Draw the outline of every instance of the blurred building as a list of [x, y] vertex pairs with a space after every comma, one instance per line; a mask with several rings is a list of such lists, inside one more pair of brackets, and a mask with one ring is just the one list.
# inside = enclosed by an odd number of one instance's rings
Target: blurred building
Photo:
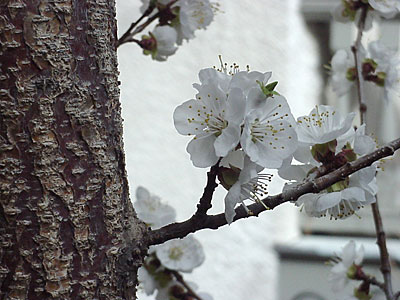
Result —
[[[302, 234], [299, 239], [286, 243], [277, 244], [276, 249], [280, 256], [279, 279], [279, 299], [286, 300], [306, 300], [343, 299], [344, 294], [351, 295], [355, 284], [351, 285], [341, 294], [333, 294], [327, 280], [329, 268], [323, 265], [335, 253], [339, 253], [344, 245], [351, 239], [355, 240], [359, 245], [363, 244], [366, 250], [365, 261], [368, 270], [382, 281], [382, 277], [379, 271], [380, 262], [373, 219], [370, 207], [366, 207], [353, 216], [343, 220], [333, 221], [328, 218], [309, 218], [304, 214], [300, 214], [300, 226]], [[308, 28], [318, 45], [319, 51], [319, 66], [318, 71], [323, 80], [319, 103], [336, 106], [343, 112], [358, 111], [358, 103], [354, 89], [349, 95], [339, 98], [333, 93], [328, 74], [324, 65], [328, 64], [332, 56], [337, 50], [350, 47], [354, 42], [357, 32], [356, 27], [352, 24], [342, 24], [332, 20], [331, 13], [341, 1], [323, 0], [302, 0], [301, 10]], [[384, 171], [379, 172], [378, 178], [379, 192], [379, 204], [387, 237], [391, 238], [388, 242], [393, 268], [393, 282], [396, 289], [400, 288], [400, 272], [398, 266], [400, 262], [400, 243], [398, 239], [400, 234], [400, 191], [396, 188], [400, 183], [400, 158], [398, 154], [396, 159], [392, 160], [384, 165]], [[367, 83], [365, 87], [368, 107], [366, 121], [368, 125], [368, 132], [375, 137], [380, 145], [399, 137], [400, 119], [400, 101], [387, 103], [383, 103], [383, 93]], [[373, 28], [364, 34], [363, 41], [368, 42], [380, 39], [387, 46], [395, 50], [400, 49], [400, 22], [398, 18], [374, 23]], [[375, 299], [385, 299], [381, 294], [379, 298], [380, 291], [375, 291], [377, 295]]]

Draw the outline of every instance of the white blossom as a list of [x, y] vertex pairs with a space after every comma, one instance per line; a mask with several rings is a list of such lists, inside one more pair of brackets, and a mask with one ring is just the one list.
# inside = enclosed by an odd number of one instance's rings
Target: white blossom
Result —
[[[311, 111], [310, 115], [298, 118], [297, 132], [300, 145], [294, 156], [298, 161], [306, 163], [302, 165], [294, 165], [279, 169], [279, 174], [282, 178], [294, 181], [286, 186], [285, 189], [295, 188], [301, 181], [315, 179], [315, 169], [324, 163], [331, 163], [336, 160], [352, 161], [359, 155], [363, 155], [373, 151], [376, 145], [373, 139], [365, 134], [365, 125], [361, 126], [356, 132], [351, 126], [355, 113], [350, 113], [344, 116], [329, 106], [319, 105]], [[376, 166], [372, 165], [357, 172], [318, 193], [307, 193], [298, 198], [296, 205], [301, 206], [309, 216], [318, 217], [329, 216], [336, 219], [341, 219], [353, 215], [357, 210], [366, 205], [375, 202], [375, 196], [377, 192], [376, 177], [375, 179]]]
[[163, 266], [169, 269], [178, 271], [187, 272], [191, 272], [195, 268], [199, 266], [204, 262], [205, 256], [202, 246], [197, 239], [190, 235], [184, 238], [180, 239], [176, 239], [170, 240], [156, 247], [155, 253], [157, 257], [160, 261]]
[[375, 73], [379, 75], [382, 74], [384, 79], [384, 98], [386, 102], [391, 100], [396, 101], [400, 96], [400, 54], [388, 48], [383, 44], [379, 41], [376, 41], [369, 43], [368, 48], [369, 56], [377, 65]]
[[149, 273], [146, 269], [145, 267], [141, 266], [138, 270], [138, 278], [140, 285], [141, 288], [145, 291], [146, 295], [152, 295], [157, 288], [159, 287], [156, 281], [155, 280]]
[[[225, 217], [229, 225], [232, 222], [236, 214], [235, 209], [236, 205], [248, 199], [260, 203], [262, 199], [267, 193], [267, 183], [271, 181], [272, 176], [269, 174], [259, 174], [264, 168], [251, 161], [249, 157], [241, 150], [233, 151], [225, 158], [221, 161], [221, 165], [240, 169], [240, 173], [238, 174], [231, 175], [231, 180], [236, 181], [229, 187], [228, 192], [225, 198]], [[229, 178], [225, 180], [229, 182]]]
[[312, 110], [308, 116], [298, 117], [296, 129], [299, 145], [294, 155], [297, 160], [304, 163], [311, 163], [315, 165], [319, 165], [312, 156], [310, 149], [310, 147], [316, 144], [323, 144], [334, 140], [348, 132], [351, 128], [355, 113], [350, 113], [344, 116], [333, 108], [334, 107], [323, 105], [318, 105]]
[[225, 65], [221, 61], [221, 68], [219, 71], [213, 68], [204, 69], [199, 72], [200, 85], [196, 83], [193, 85], [198, 91], [195, 99], [189, 100], [178, 106], [174, 112], [174, 123], [177, 130], [180, 134], [194, 136], [193, 140], [187, 145], [187, 150], [194, 165], [198, 167], [208, 167], [213, 165], [217, 162], [219, 157], [224, 157], [238, 145], [245, 116], [248, 111], [252, 110], [260, 105], [260, 100], [256, 90], [261, 91], [258, 81], [265, 84], [271, 76], [270, 72], [267, 73], [238, 71], [235, 65], [232, 72], [228, 71]]
[[364, 254], [364, 249], [362, 245], [357, 249], [354, 241], [350, 241], [350, 242], [346, 244], [340, 253], [331, 261], [333, 265], [330, 272], [329, 281], [331, 282], [333, 291], [337, 292], [341, 292], [349, 281], [348, 275], [350, 270], [354, 265], [361, 266]]
[[348, 70], [355, 67], [354, 61], [354, 57], [351, 52], [341, 49], [336, 52], [332, 58], [331, 63], [331, 72], [332, 86], [333, 90], [338, 96], [342, 96], [348, 93], [354, 82], [348, 79]]
[[[143, 14], [149, 6], [150, 2], [150, 0], [141, 0], [142, 4], [140, 8], [140, 12]], [[170, 0], [157, 0], [157, 3], [159, 3], [163, 5], [166, 5], [172, 1]], [[152, 13], [155, 14], [155, 12]]]
[[213, 9], [211, 3], [207, 0], [180, 0], [178, 3], [179, 9], [179, 24], [177, 28], [179, 36], [178, 37], [178, 44], [182, 44], [183, 39], [188, 40], [194, 38], [194, 32], [198, 29], [204, 29], [212, 22], [214, 15]]
[[148, 190], [142, 187], [138, 187], [136, 191], [136, 201], [134, 202], [134, 206], [137, 214], [140, 219], [151, 226], [153, 229], [157, 229], [167, 224], [171, 223], [175, 221], [176, 214], [175, 209], [167, 204], [162, 203], [159, 197], [154, 195], [151, 195]]
[[388, 18], [393, 18], [396, 14], [400, 12], [400, 1], [398, 0], [368, 0], [369, 4], [383, 16], [383, 17]]
[[285, 98], [279, 95], [275, 95], [271, 97], [264, 97], [263, 102], [260, 103], [257, 109], [252, 110], [245, 116], [243, 133], [240, 141], [244, 151], [250, 158], [254, 162], [266, 168], [280, 168], [284, 160], [291, 156], [295, 151], [297, 147], [297, 135], [294, 127], [295, 122]]
[[[346, 23], [353, 22], [358, 25], [361, 15], [362, 7], [354, 8], [351, 0], [346, 0], [344, 1], [340, 1], [340, 5], [339, 3], [332, 12], [332, 15], [335, 21], [342, 23]], [[373, 19], [379, 19], [380, 14], [375, 11], [368, 11], [368, 13], [365, 22], [364, 30], [369, 31], [372, 27]]]
[[297, 121], [297, 125], [296, 129], [299, 142], [310, 145], [317, 144], [324, 144], [337, 138], [347, 132], [351, 127], [355, 114], [356, 113], [352, 112], [343, 117], [340, 112], [336, 111], [333, 107], [324, 105], [319, 105], [312, 109], [312, 110], [308, 116], [299, 117]]
[[153, 59], [160, 61], [165, 61], [168, 57], [172, 55], [176, 52], [177, 48], [175, 44], [177, 40], [177, 33], [175, 29], [169, 26], [157, 26], [152, 33], [156, 41], [156, 49], [154, 54]]
[[334, 184], [325, 190], [317, 194], [310, 193], [300, 196], [296, 202], [296, 206], [303, 206], [308, 215], [314, 217], [324, 217], [329, 215], [331, 218], [338, 219], [343, 219], [352, 215], [358, 210], [364, 206], [375, 202], [375, 196], [377, 192], [377, 187], [375, 174], [376, 170], [376, 166], [370, 166], [352, 174], [349, 178]]

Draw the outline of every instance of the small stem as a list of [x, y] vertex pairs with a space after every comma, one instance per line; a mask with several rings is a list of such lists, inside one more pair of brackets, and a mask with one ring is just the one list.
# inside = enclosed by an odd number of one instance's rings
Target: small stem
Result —
[[[381, 287], [385, 293], [387, 300], [393, 300], [393, 294], [391, 278], [391, 270], [388, 251], [386, 245], [386, 236], [383, 227], [382, 220], [379, 209], [377, 196], [376, 198], [376, 202], [371, 205], [374, 221], [377, 239], [377, 242], [380, 252], [381, 271], [384, 279], [384, 284], [383, 288]], [[362, 85], [363, 80], [362, 69], [359, 50], [361, 46], [362, 35], [365, 28], [365, 23], [368, 11], [368, 4], [362, 7], [361, 16], [358, 25], [358, 32], [356, 41], [352, 49], [356, 67], [356, 82], [358, 94], [358, 98], [361, 124], [365, 123], [365, 115], [367, 108], [365, 103], [364, 92]]]
[[394, 300], [398, 300], [400, 297], [400, 291], [396, 292], [396, 294], [394, 296]]
[[131, 31], [146, 17], [153, 11], [155, 7], [150, 5], [149, 6], [140, 18], [136, 21], [131, 24], [127, 31], [123, 34], [121, 38], [118, 39], [117, 44], [117, 48], [124, 43], [125, 43], [129, 42], [128, 38], [133, 36], [132, 34], [131, 36]]
[[[123, 35], [117, 42], [117, 47], [118, 47], [125, 43], [133, 41], [131, 38], [142, 31], [150, 24], [155, 20], [161, 15], [161, 11], [160, 11], [149, 18], [148, 18], [146, 22], [139, 26], [132, 32], [132, 30], [136, 27], [138, 23], [144, 19], [144, 17], [148, 16], [154, 9], [154, 7], [149, 7], [137, 21], [131, 24], [131, 25], [128, 29]], [[173, 0], [169, 3], [168, 3], [164, 9], [168, 9], [179, 0]]]
[[178, 282], [182, 284], [186, 289], [190, 295], [191, 296], [198, 300], [202, 300], [193, 290], [186, 282], [183, 278], [183, 276], [178, 272], [174, 270], [170, 270], [170, 271], [174, 276]]
[[219, 166], [219, 164], [221, 160], [221, 158], [220, 158], [215, 165], [211, 167], [209, 172], [207, 174], [207, 183], [202, 196], [197, 206], [197, 210], [194, 216], [197, 217], [201, 217], [206, 215], [208, 210], [212, 207], [211, 200], [212, 202], [212, 197], [215, 190], [215, 189], [218, 185], [216, 182], [216, 178], [218, 174]]
[[358, 94], [358, 98], [361, 124], [363, 124], [365, 119], [365, 114], [367, 110], [367, 107], [365, 103], [364, 93], [362, 85], [363, 80], [362, 75], [362, 63], [360, 60], [359, 50], [361, 46], [362, 35], [365, 27], [365, 21], [367, 16], [368, 10], [368, 6], [364, 6], [362, 9], [361, 16], [358, 25], [358, 32], [356, 41], [354, 45], [351, 49], [353, 53], [355, 62], [356, 72], [356, 83]]
[[376, 197], [376, 203], [371, 204], [374, 219], [375, 227], [377, 238], [377, 242], [380, 252], [380, 262], [381, 264], [380, 269], [383, 275], [384, 281], [384, 285], [383, 290], [385, 293], [388, 300], [394, 299], [392, 286], [391, 275], [391, 268], [390, 264], [389, 255], [386, 244], [386, 236], [383, 227], [382, 220], [379, 209], [378, 204], [378, 200]]

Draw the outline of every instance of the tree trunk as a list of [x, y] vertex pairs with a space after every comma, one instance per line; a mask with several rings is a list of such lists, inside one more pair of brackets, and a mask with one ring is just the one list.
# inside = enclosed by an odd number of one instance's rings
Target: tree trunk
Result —
[[136, 271], [143, 255], [141, 240], [145, 231], [144, 225], [137, 220], [129, 199], [122, 140], [122, 122], [120, 111], [116, 49], [115, 2], [108, 0], [0, 0], [0, 165], [0, 299], [135, 299], [137, 278]]

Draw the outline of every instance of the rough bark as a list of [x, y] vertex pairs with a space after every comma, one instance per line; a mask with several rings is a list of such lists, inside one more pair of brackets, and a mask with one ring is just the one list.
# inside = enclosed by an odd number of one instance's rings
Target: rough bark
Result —
[[137, 220], [129, 199], [122, 142], [122, 122], [120, 114], [116, 44], [115, 2], [107, 0], [0, 0], [0, 238], [0, 299], [135, 299], [136, 271], [143, 255], [141, 239], [145, 231], [144, 225]]

